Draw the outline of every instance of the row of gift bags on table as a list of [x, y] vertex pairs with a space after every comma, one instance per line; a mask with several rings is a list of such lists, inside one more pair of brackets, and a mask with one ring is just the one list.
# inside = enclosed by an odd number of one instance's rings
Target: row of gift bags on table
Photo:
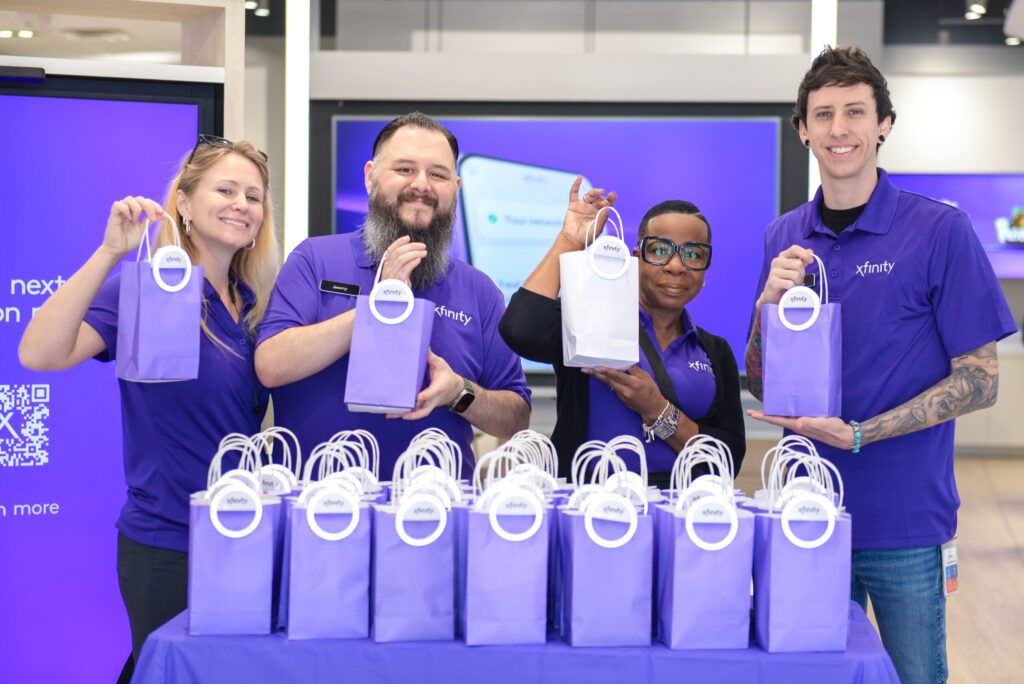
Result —
[[[571, 646], [648, 646], [654, 638], [672, 648], [748, 648], [752, 623], [756, 644], [769, 651], [844, 651], [850, 586], [850, 518], [842, 510], [842, 487], [836, 471], [804, 438], [787, 438], [764, 457], [762, 490], [746, 498], [733, 486], [731, 457], [725, 444], [701, 435], [691, 440], [677, 458], [668, 492], [647, 487], [643, 445], [632, 436], [584, 444], [574, 457], [571, 481], [556, 479], [557, 457], [549, 440], [527, 430], [478, 461], [471, 479], [462, 480], [460, 447], [434, 428], [418, 435], [397, 461], [390, 483], [379, 481], [377, 442], [365, 431], [344, 431], [315, 449], [303, 465], [295, 439], [285, 430], [273, 428], [252, 437], [229, 435], [211, 463], [208, 489], [192, 496], [189, 565], [189, 627], [192, 634], [265, 634], [280, 628], [291, 638], [371, 638], [379, 642], [462, 638], [470, 645], [544, 643], [553, 629]], [[222, 469], [229, 453], [239, 468]], [[711, 474], [693, 477], [703, 463]]]

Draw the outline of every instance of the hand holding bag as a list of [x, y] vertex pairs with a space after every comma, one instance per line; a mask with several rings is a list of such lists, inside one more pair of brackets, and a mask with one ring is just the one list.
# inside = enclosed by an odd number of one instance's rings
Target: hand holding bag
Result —
[[597, 226], [599, 214], [588, 228], [585, 241], [590, 243], [584, 250], [564, 253], [559, 256], [563, 362], [565, 366], [589, 368], [603, 366], [624, 371], [639, 361], [639, 342], [637, 320], [639, 300], [638, 262], [624, 241], [621, 217], [613, 207], [605, 207], [619, 218], [617, 223], [608, 218], [608, 223], [616, 229], [617, 235], [596, 236], [601, 231]]
[[[198, 377], [200, 353], [200, 326], [203, 286], [203, 267], [193, 266], [190, 258], [181, 245], [176, 224], [168, 215], [165, 219], [172, 225], [175, 244], [160, 247], [155, 254], [151, 252], [147, 219], [136, 260], [122, 263], [119, 295], [116, 366], [118, 377], [124, 380], [138, 382], [165, 382], [193, 380]], [[163, 276], [163, 270], [184, 271], [178, 282], [168, 283]], [[142, 258], [143, 245], [146, 249], [146, 258]]]
[[[764, 304], [761, 311], [763, 370], [763, 410], [766, 415], [801, 417], [829, 417], [842, 415], [842, 336], [840, 304], [829, 302], [826, 268], [816, 254], [822, 296], [806, 286], [794, 287], [784, 293], [779, 304]], [[810, 314], [803, 313], [801, 322], [794, 322], [793, 310], [810, 309]]]
[[423, 385], [434, 316], [434, 302], [414, 297], [412, 290], [402, 281], [391, 279], [380, 280], [383, 265], [387, 257], [386, 253], [378, 266], [374, 286], [369, 295], [358, 295], [348, 365], [344, 399], [349, 411], [377, 413], [405, 413], [415, 408], [417, 396]]

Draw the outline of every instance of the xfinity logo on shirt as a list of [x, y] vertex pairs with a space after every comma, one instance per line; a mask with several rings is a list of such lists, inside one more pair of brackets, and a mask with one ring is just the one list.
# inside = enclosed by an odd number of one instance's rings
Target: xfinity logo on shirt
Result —
[[709, 373], [713, 373], [713, 370], [710, 364], [702, 361], [693, 361], [688, 364], [690, 369], [700, 372], [701, 371]]
[[892, 271], [895, 265], [895, 262], [891, 262], [887, 261], [873, 264], [867, 261], [863, 264], [856, 267], [857, 273], [860, 277], [865, 277], [866, 275], [883, 273], [887, 275]]
[[460, 323], [464, 326], [467, 326], [472, 319], [472, 317], [468, 315], [463, 311], [455, 311], [443, 305], [435, 307], [435, 314], [440, 317], [451, 319]]

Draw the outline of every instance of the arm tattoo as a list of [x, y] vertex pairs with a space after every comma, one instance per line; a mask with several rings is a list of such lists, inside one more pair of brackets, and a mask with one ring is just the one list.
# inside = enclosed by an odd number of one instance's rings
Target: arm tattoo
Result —
[[755, 305], [754, 321], [745, 354], [745, 370], [747, 377], [748, 388], [751, 394], [756, 398], [763, 401], [763, 381], [761, 325], [760, 308]]
[[862, 439], [865, 444], [921, 430], [979, 409], [987, 408], [995, 404], [998, 391], [998, 359], [995, 341], [953, 359], [950, 375], [927, 390], [906, 402], [861, 424]]

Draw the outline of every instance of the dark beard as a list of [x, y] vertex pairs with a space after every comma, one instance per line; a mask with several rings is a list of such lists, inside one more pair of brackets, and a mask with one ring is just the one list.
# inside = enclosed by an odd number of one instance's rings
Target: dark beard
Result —
[[423, 228], [411, 228], [399, 217], [399, 208], [402, 202], [416, 197], [415, 193], [404, 193], [399, 196], [398, 203], [393, 206], [378, 198], [375, 187], [369, 198], [367, 215], [362, 225], [364, 246], [378, 265], [381, 258], [394, 241], [404, 236], [409, 236], [413, 242], [420, 242], [426, 245], [427, 256], [412, 272], [410, 277], [412, 289], [421, 290], [437, 282], [447, 271], [450, 261], [450, 251], [454, 218], [454, 204], [448, 211], [438, 210], [435, 198], [420, 198], [429, 204], [433, 201], [435, 212], [429, 224]]

